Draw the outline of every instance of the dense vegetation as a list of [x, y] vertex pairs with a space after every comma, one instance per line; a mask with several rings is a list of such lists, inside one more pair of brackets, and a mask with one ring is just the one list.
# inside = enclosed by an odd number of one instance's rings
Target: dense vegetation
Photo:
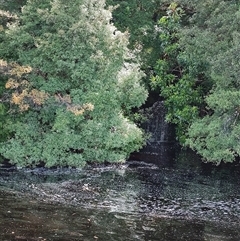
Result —
[[122, 161], [133, 151], [139, 149], [144, 142], [144, 133], [133, 122], [132, 111], [136, 111], [147, 99], [147, 89], [149, 94], [148, 103], [152, 103], [158, 99], [164, 100], [168, 112], [166, 120], [176, 125], [177, 139], [183, 146], [188, 146], [195, 150], [207, 161], [217, 163], [234, 161], [240, 154], [240, 100], [239, 82], [240, 66], [240, 8], [240, 2], [236, 0], [196, 1], [183, 0], [174, 2], [166, 0], [141, 1], [137, 0], [128, 1], [112, 0], [75, 0], [74, 4], [61, 0], [44, 0], [40, 3], [36, 0], [2, 1], [0, 16], [0, 57], [1, 61], [0, 92], [1, 96], [0, 109], [0, 127], [1, 155], [20, 165], [35, 165], [42, 161], [49, 166], [58, 165], [82, 165], [87, 161]]
[[11, 110], [14, 114], [18, 112], [18, 119], [13, 125], [14, 136], [3, 142], [1, 146], [1, 152], [3, 156], [20, 165], [37, 165], [41, 160], [49, 166], [58, 165], [82, 165], [87, 161], [123, 161], [133, 151], [141, 147], [143, 143], [143, 133], [138, 127], [124, 116], [124, 111], [140, 106], [146, 99], [147, 93], [140, 83], [143, 74], [140, 70], [133, 53], [127, 49], [128, 39], [126, 33], [120, 33], [110, 22], [111, 14], [109, 10], [104, 9], [104, 1], [95, 0], [77, 1], [74, 5], [70, 2], [58, 0], [51, 2], [47, 0], [43, 1], [31, 0], [25, 5], [17, 21], [9, 25], [0, 47], [2, 58], [8, 61], [9, 73], [10, 77], [5, 85], [11, 95], [9, 100], [12, 105]]

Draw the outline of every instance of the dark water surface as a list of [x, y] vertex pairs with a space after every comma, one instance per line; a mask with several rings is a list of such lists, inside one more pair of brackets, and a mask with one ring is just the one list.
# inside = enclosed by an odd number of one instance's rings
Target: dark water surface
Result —
[[180, 240], [188, 241], [213, 240], [230, 240], [239, 241], [239, 233], [236, 227], [226, 226], [226, 227], [206, 222], [198, 222], [183, 220], [177, 220], [165, 218], [154, 217], [146, 215], [121, 213], [115, 212], [110, 212], [106, 210], [78, 208], [76, 207], [64, 207], [60, 205], [54, 205], [39, 203], [33, 200], [20, 200], [15, 196], [1, 192], [0, 210], [1, 228], [0, 240], [54, 240], [58, 241], [63, 240], [139, 240], [163, 240], [167, 241]]
[[183, 167], [164, 168], [142, 163], [130, 162], [125, 165], [87, 168], [82, 170], [70, 169], [39, 169], [31, 170], [27, 169], [19, 170], [0, 169], [0, 240], [54, 240], [59, 241], [64, 240], [68, 241], [75, 240], [98, 240], [107, 241], [114, 240], [181, 241], [240, 241], [240, 192], [238, 182], [233, 174], [219, 172], [210, 175], [199, 171], [199, 166], [188, 167], [179, 160], [178, 164]]

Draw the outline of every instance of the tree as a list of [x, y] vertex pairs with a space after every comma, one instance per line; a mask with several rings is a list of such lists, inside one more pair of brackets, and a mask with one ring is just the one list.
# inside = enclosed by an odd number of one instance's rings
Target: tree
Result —
[[147, 93], [140, 83], [143, 75], [133, 54], [127, 49], [128, 39], [127, 33], [121, 33], [110, 22], [112, 17], [110, 10], [104, 8], [105, 0], [75, 0], [74, 2], [61, 0], [44, 0], [40, 3], [36, 0], [29, 0], [23, 8], [18, 21], [13, 23], [6, 32], [4, 40], [0, 45], [0, 56], [14, 65], [11, 75], [5, 86], [12, 91], [10, 102], [14, 105], [20, 119], [14, 124], [15, 136], [1, 145], [0, 151], [4, 157], [21, 166], [30, 165], [36, 165], [43, 160], [47, 166], [62, 165], [80, 166], [89, 161], [124, 161], [131, 152], [140, 148], [144, 140], [142, 131], [123, 114], [124, 110], [129, 110], [135, 107], [139, 107], [146, 99]]
[[233, 162], [240, 154], [239, 135], [240, 131], [239, 112], [240, 83], [239, 79], [240, 61], [239, 57], [240, 35], [239, 18], [240, 14], [238, 1], [223, 1], [219, 0], [211, 3], [208, 9], [208, 18], [202, 18], [205, 16], [203, 6], [199, 10], [192, 20], [195, 26], [185, 31], [185, 35], [188, 40], [186, 46], [187, 51], [196, 57], [197, 55], [204, 59], [206, 63], [210, 66], [209, 70], [209, 74], [213, 84], [210, 92], [206, 97], [206, 102], [207, 106], [205, 115], [195, 120], [189, 128], [187, 144], [193, 149], [203, 156], [206, 161], [212, 162], [218, 164], [222, 161], [227, 162]]
[[22, 6], [26, 4], [26, 0], [0, 0], [0, 2], [1, 10], [6, 11], [8, 11], [12, 13], [14, 12], [15, 13], [19, 13], [21, 9]]
[[115, 25], [122, 31], [128, 30], [130, 34], [129, 43], [129, 47], [137, 52], [141, 56], [142, 62], [141, 67], [147, 75], [151, 69], [152, 70], [154, 64], [159, 56], [159, 50], [158, 46], [160, 42], [158, 38], [158, 32], [156, 27], [159, 16], [165, 12], [165, 5], [162, 0], [144, 1], [134, 0], [130, 1], [112, 0], [106, 0], [107, 4], [110, 5], [117, 6], [113, 12], [113, 20]]
[[1, 95], [0, 104], [0, 142], [5, 141], [10, 133], [9, 132], [9, 124], [11, 123], [9, 117], [8, 112], [7, 114], [8, 108], [8, 107], [3, 101], [5, 88], [4, 87], [5, 79], [2, 77], [0, 77], [0, 97]]
[[[8, 69], [7, 62], [0, 59], [0, 142], [5, 141], [11, 134], [11, 128], [12, 124], [11, 117], [9, 114], [9, 106], [7, 102], [6, 101], [8, 94], [8, 93], [5, 88], [5, 83], [6, 85], [7, 78], [5, 74], [7, 69]], [[1, 5], [0, 12], [0, 42], [4, 41], [3, 40], [7, 24], [17, 20], [17, 9], [19, 8], [19, 4], [24, 4], [22, 3], [26, 1], [0, 1], [0, 7]]]
[[198, 70], [195, 74], [191, 69], [192, 64], [184, 51], [183, 47], [180, 46], [181, 30], [182, 27], [181, 22], [184, 12], [182, 8], [176, 3], [173, 3], [168, 6], [167, 15], [160, 18], [158, 26], [160, 30], [160, 34], [161, 46], [160, 44], [161, 53], [160, 57], [155, 67], [155, 72], [151, 79], [151, 85], [153, 89], [157, 89], [164, 100], [167, 111], [166, 120], [176, 125], [176, 129], [177, 137], [181, 144], [185, 143], [187, 129], [190, 123], [198, 116], [200, 107], [203, 100], [201, 86], [198, 85], [196, 80], [198, 76]]
[[[162, 54], [156, 65], [155, 74], [152, 78], [152, 84], [153, 88], [159, 88], [160, 94], [165, 100], [168, 112], [167, 117], [168, 121], [176, 124], [178, 137], [179, 141], [184, 145], [189, 146], [203, 156], [204, 160], [218, 164], [222, 161], [231, 162], [240, 155], [239, 140], [238, 136], [239, 130], [239, 55], [239, 5], [238, 1], [219, 1], [199, 1], [193, 2], [188, 6], [192, 9], [191, 13], [184, 17], [184, 23], [179, 22], [183, 17], [180, 9], [176, 3], [171, 4], [166, 16], [161, 18], [159, 24], [161, 31], [160, 37], [162, 40]], [[186, 4], [187, 0], [182, 2]]]

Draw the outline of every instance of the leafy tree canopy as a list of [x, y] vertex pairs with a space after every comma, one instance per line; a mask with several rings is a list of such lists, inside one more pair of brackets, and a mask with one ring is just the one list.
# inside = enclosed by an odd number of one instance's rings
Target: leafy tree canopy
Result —
[[239, 21], [239, 1], [219, 1], [192, 1], [189, 7], [191, 9], [186, 16], [186, 1], [170, 4], [167, 12], [165, 16], [161, 17], [159, 22], [161, 45], [162, 52], [155, 68], [155, 73], [151, 80], [152, 87], [159, 90], [160, 94], [165, 100], [166, 106], [168, 110], [167, 117], [168, 122], [176, 123], [178, 139], [183, 145], [188, 145], [202, 155], [205, 160], [216, 163], [233, 161], [240, 154], [238, 134], [239, 132], [239, 64], [239, 36], [240, 32]]
[[[240, 155], [239, 138], [239, 75], [240, 17], [238, 0], [197, 1], [181, 0], [172, 1], [166, 0], [139, 1], [106, 0], [107, 6], [119, 6], [107, 9], [103, 0], [75, 0], [74, 4], [61, 0], [30, 0], [8, 1], [0, 0], [2, 11], [0, 11], [0, 62], [0, 71], [5, 68], [5, 75], [0, 77], [0, 123], [1, 127], [0, 140], [4, 142], [1, 147], [2, 154], [20, 165], [34, 165], [43, 160], [49, 165], [80, 165], [87, 161], [114, 161], [124, 159], [130, 152], [139, 148], [143, 142], [143, 133], [125, 116], [145, 101], [147, 94], [140, 81], [143, 76], [144, 83], [150, 90], [150, 96], [153, 102], [159, 97], [165, 100], [168, 121], [176, 125], [178, 139], [182, 145], [189, 146], [203, 156], [204, 160], [217, 163], [221, 161], [230, 162]], [[136, 60], [141, 57], [141, 64]], [[115, 26], [123, 32], [118, 32]], [[156, 91], [160, 95], [155, 97]]]
[[151, 85], [153, 89], [157, 89], [160, 93], [160, 96], [164, 98], [167, 110], [167, 114], [166, 118], [168, 122], [176, 124], [177, 134], [177, 139], [184, 145], [186, 137], [186, 131], [189, 125], [198, 115], [202, 100], [202, 89], [197, 83], [198, 72], [194, 74], [191, 70], [191, 63], [184, 52], [182, 47], [180, 46], [181, 30], [183, 26], [181, 21], [184, 15], [184, 10], [176, 3], [171, 3], [168, 8], [165, 16], [161, 17], [158, 24], [160, 31], [159, 37], [161, 41], [160, 50], [161, 48], [161, 55], [155, 67], [155, 72], [151, 79]]
[[46, 0], [28, 0], [17, 22], [12, 23], [4, 36], [4, 40], [0, 45], [0, 57], [5, 59], [12, 66], [6, 86], [11, 92], [10, 102], [13, 106], [12, 111], [19, 113], [20, 119], [14, 124], [15, 136], [2, 144], [0, 150], [3, 156], [20, 165], [36, 165], [41, 161], [45, 162], [47, 166], [60, 165], [70, 165], [79, 166], [88, 161], [122, 161], [133, 151], [141, 147], [143, 143], [143, 134], [141, 130], [124, 116], [123, 112], [139, 106], [145, 101], [147, 94], [140, 82], [143, 75], [133, 55], [128, 49], [128, 34], [118, 31], [110, 21], [112, 17], [110, 9], [105, 9], [105, 0], [86, 0], [72, 1], [56, 0], [52, 1]]
[[187, 144], [193, 149], [203, 156], [204, 159], [218, 164], [222, 161], [228, 162], [232, 162], [236, 157], [240, 155], [239, 134], [239, 94], [239, 77], [240, 71], [239, 47], [240, 32], [239, 19], [240, 15], [239, 6], [239, 1], [223, 1], [220, 0], [212, 2], [208, 1], [200, 5], [198, 10], [192, 18], [192, 27], [184, 31], [185, 40], [182, 44], [185, 46], [185, 50], [193, 61], [198, 62], [194, 59], [201, 59], [201, 62], [209, 66], [209, 78], [211, 78], [212, 86], [210, 93], [206, 95], [206, 115], [202, 118], [201, 116], [193, 122], [189, 129]]

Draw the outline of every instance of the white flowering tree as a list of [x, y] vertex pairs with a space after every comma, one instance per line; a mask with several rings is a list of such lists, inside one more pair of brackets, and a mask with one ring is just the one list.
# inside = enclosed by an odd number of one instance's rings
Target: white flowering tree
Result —
[[142, 131], [122, 113], [139, 106], [146, 100], [147, 92], [141, 84], [142, 73], [134, 56], [127, 48], [128, 40], [128, 34], [119, 32], [110, 22], [111, 18], [111, 9], [105, 9], [105, 0], [73, 0], [69, 1], [61, 0], [28, 0], [26, 5], [22, 8], [22, 12], [18, 22], [11, 24], [5, 34], [4, 40], [0, 45], [0, 56], [12, 64], [12, 70], [6, 86], [11, 93], [12, 112], [19, 117], [13, 127], [14, 135], [0, 146], [0, 152], [4, 157], [21, 166], [36, 165], [42, 161], [48, 166], [62, 165], [80, 166], [88, 162], [116, 162], [125, 160], [131, 152], [138, 149], [142, 146], [144, 139]]

